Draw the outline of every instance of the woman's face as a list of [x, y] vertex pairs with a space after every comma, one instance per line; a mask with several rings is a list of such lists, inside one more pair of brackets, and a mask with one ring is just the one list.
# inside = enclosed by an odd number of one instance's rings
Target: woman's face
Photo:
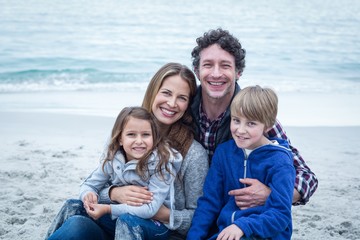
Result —
[[165, 125], [171, 125], [181, 118], [184, 114], [188, 107], [190, 99], [190, 88], [187, 82], [178, 75], [174, 75], [166, 78], [163, 83], [155, 97], [154, 101], [152, 105], [152, 111], [155, 116], [159, 122]]

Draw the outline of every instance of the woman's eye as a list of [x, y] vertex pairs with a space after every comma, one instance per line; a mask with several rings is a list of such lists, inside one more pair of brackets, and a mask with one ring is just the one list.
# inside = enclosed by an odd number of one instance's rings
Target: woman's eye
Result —
[[180, 97], [180, 100], [185, 102], [188, 101], [188, 98], [184, 97]]

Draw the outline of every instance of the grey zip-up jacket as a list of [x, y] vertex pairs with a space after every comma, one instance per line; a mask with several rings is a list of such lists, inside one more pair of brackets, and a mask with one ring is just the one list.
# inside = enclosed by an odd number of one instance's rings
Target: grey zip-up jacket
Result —
[[112, 218], [115, 219], [120, 215], [124, 213], [129, 213], [145, 219], [148, 219], [154, 216], [158, 211], [162, 204], [163, 204], [170, 209], [174, 209], [174, 181], [182, 163], [182, 158], [181, 154], [173, 150], [174, 154], [171, 154], [169, 161], [168, 166], [172, 174], [163, 169], [164, 180], [156, 171], [156, 167], [159, 161], [156, 150], [152, 153], [148, 160], [149, 177], [145, 180], [136, 173], [137, 160], [132, 160], [126, 163], [123, 154], [119, 152], [116, 153], [115, 157], [111, 162], [107, 162], [103, 169], [102, 162], [99, 165], [81, 185], [80, 190], [80, 200], [89, 192], [93, 192], [99, 195], [100, 190], [104, 188], [109, 183], [114, 186], [124, 186], [129, 185], [148, 186], [149, 191], [153, 193], [153, 199], [149, 204], [145, 204], [141, 206], [130, 206], [126, 204], [111, 204], [111, 210]]

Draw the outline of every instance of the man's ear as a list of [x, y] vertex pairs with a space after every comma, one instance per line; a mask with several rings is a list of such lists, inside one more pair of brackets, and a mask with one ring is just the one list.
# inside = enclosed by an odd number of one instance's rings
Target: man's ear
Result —
[[240, 78], [242, 74], [241, 71], [237, 71], [237, 73], [235, 79], [236, 81]]
[[194, 67], [194, 69], [193, 70], [198, 80], [200, 80], [199, 76], [199, 72], [198, 67]]

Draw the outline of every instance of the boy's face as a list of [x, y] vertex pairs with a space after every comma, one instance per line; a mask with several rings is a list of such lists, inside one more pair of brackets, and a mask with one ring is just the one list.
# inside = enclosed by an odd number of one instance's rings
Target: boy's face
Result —
[[239, 148], [243, 148], [252, 150], [258, 147], [269, 143], [269, 141], [263, 134], [265, 131], [265, 126], [262, 122], [250, 120], [243, 116], [232, 115], [231, 118], [230, 130], [233, 138], [235, 140], [236, 144]]
[[220, 99], [228, 95], [232, 96], [234, 92], [236, 79], [240, 78], [240, 74], [236, 71], [235, 60], [234, 56], [228, 52], [224, 50], [217, 44], [214, 44], [204, 49], [200, 53], [200, 59], [199, 66], [196, 72], [198, 79], [200, 80], [203, 91], [203, 95], [204, 94], [211, 98]]
[[131, 160], [135, 159], [138, 160], [146, 155], [152, 149], [153, 145], [153, 137], [152, 132], [151, 125], [149, 121], [130, 117], [123, 130], [121, 135], [120, 144], [123, 147], [126, 154], [127, 160]]

